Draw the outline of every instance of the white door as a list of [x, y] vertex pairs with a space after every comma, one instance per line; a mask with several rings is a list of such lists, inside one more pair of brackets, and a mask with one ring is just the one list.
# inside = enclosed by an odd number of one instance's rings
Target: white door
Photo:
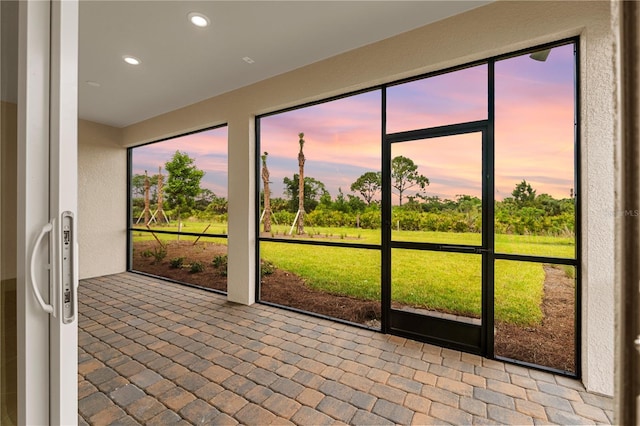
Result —
[[36, 425], [55, 424], [75, 424], [77, 420], [77, 265], [76, 231], [77, 187], [77, 75], [78, 1], [19, 1], [18, 72], [18, 171], [17, 175], [18, 195], [17, 211], [18, 217], [17, 313], [18, 327], [18, 424]]

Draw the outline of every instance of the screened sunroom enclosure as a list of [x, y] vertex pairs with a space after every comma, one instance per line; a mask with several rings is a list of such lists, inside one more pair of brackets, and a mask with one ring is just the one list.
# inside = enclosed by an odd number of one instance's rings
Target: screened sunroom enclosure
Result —
[[[255, 302], [272, 304], [334, 319], [367, 328], [412, 337], [387, 339], [420, 346], [421, 340], [515, 361], [580, 377], [587, 391], [618, 396], [629, 381], [626, 361], [637, 361], [632, 332], [633, 277], [625, 275], [633, 252], [621, 243], [634, 242], [635, 208], [621, 194], [633, 195], [633, 165], [624, 148], [635, 146], [625, 123], [635, 123], [628, 102], [634, 92], [627, 61], [633, 61], [633, 7], [616, 2], [434, 2], [459, 11], [442, 18], [428, 13], [403, 13], [389, 2], [341, 3], [350, 14], [326, 13], [321, 2], [220, 2], [198, 3], [214, 17], [238, 7], [252, 11], [221, 21], [235, 36], [219, 37], [217, 24], [207, 29], [190, 28], [186, 17], [193, 2], [80, 2], [78, 161], [78, 277], [82, 280], [141, 269], [138, 260], [197, 281], [210, 272], [218, 273], [224, 298], [238, 312], [250, 311]], [[145, 144], [224, 128], [226, 191], [201, 184], [217, 196], [196, 196], [194, 211], [180, 210], [180, 220], [166, 197], [163, 209], [173, 228], [159, 223], [158, 177], [167, 185], [168, 170], [160, 170], [175, 153], [142, 167], [127, 163]], [[16, 278], [13, 261], [16, 158], [15, 106], [3, 96], [2, 207], [3, 306], [12, 296], [6, 280]], [[0, 351], [2, 384], [0, 407], [17, 389], [11, 364], [23, 334], [19, 331]], [[272, 140], [264, 132], [281, 116], [307, 110], [318, 125], [305, 118], [289, 125]], [[200, 249], [201, 259], [161, 250], [161, 245], [180, 241], [176, 246]], [[281, 36], [289, 26], [272, 24], [285, 21], [305, 27], [287, 41], [266, 35], [273, 29]], [[3, 308], [4, 339], [18, 314]], [[201, 164], [201, 155], [179, 147], [210, 177], [213, 170]], [[143, 37], [140, 52], [113, 52]], [[124, 53], [136, 53], [143, 66], [134, 67], [122, 61]], [[269, 207], [262, 177], [263, 155], [269, 172]], [[403, 2], [411, 10], [430, 9], [432, 2]], [[308, 7], [317, 8], [312, 19], [291, 19]], [[149, 178], [149, 206], [145, 209], [144, 170]], [[296, 214], [304, 210], [304, 230], [297, 231]], [[397, 179], [406, 165], [410, 189]], [[350, 131], [356, 118], [367, 135]], [[300, 179], [299, 151], [304, 154], [304, 178]], [[218, 67], [231, 64], [235, 70], [222, 76]], [[528, 370], [561, 383], [565, 378]], [[139, 251], [130, 244], [138, 241], [148, 245]], [[322, 56], [321, 42], [334, 48]], [[342, 110], [332, 107], [337, 100], [348, 104]], [[544, 353], [527, 349], [535, 346], [552, 349]], [[491, 359], [466, 357], [492, 366]], [[272, 231], [264, 230], [267, 209]], [[335, 139], [326, 139], [325, 130], [334, 130]], [[304, 55], [291, 44], [308, 47]], [[143, 19], [152, 8], [153, 22]], [[7, 16], [3, 2], [3, 34]], [[343, 23], [329, 31], [337, 18]]]
[[227, 126], [219, 126], [150, 143], [128, 150], [129, 188], [129, 245], [128, 268], [142, 273], [158, 276], [181, 283], [202, 287], [225, 293], [227, 272]]
[[[420, 332], [440, 319], [480, 328], [481, 345], [489, 338], [488, 310], [493, 308], [493, 352], [486, 346], [488, 357], [504, 357], [582, 376], [586, 387], [611, 395], [614, 357], [615, 179], [612, 98], [594, 87], [615, 88], [608, 8], [598, 3], [580, 6], [557, 3], [553, 12], [562, 19], [532, 23], [519, 16], [546, 16], [551, 12], [539, 3], [487, 5], [450, 21], [452, 25], [437, 24], [314, 64], [129, 126], [113, 140], [127, 148], [215, 126], [228, 126], [228, 253], [227, 300], [246, 305], [261, 301], [339, 319], [343, 312], [362, 312], [358, 324], [383, 331], [389, 315], [418, 315]], [[438, 121], [412, 120], [411, 112], [421, 110], [415, 103], [398, 111], [409, 123], [391, 128], [393, 92], [422, 81], [430, 81], [438, 89], [456, 94], [457, 105], [477, 97], [472, 113]], [[390, 180], [391, 239], [382, 241], [382, 163], [397, 157], [409, 158], [428, 182], [403, 191], [401, 207], [399, 191]], [[482, 121], [488, 122], [487, 130], [389, 142], [389, 160], [383, 159], [383, 142], [387, 136]], [[304, 233], [290, 232], [299, 209], [299, 134], [303, 132], [304, 176], [314, 179], [303, 197]], [[264, 129], [279, 126], [277, 117], [308, 110], [318, 123], [314, 126], [303, 117], [271, 140], [265, 139]], [[483, 137], [493, 144], [494, 187], [485, 195], [482, 177]], [[328, 145], [317, 129], [346, 133], [355, 115], [372, 137], [336, 138]], [[272, 232], [264, 232], [262, 157], [266, 151]], [[440, 79], [484, 68], [487, 74], [472, 86], [440, 83]], [[280, 296], [266, 293], [268, 281], [282, 274], [295, 289]], [[553, 363], [526, 347], [551, 347], [567, 356]], [[441, 104], [436, 113], [447, 116], [455, 102], [436, 95]], [[493, 258], [493, 282], [486, 284], [483, 264]], [[311, 297], [293, 300], [304, 291], [311, 291], [321, 308], [311, 304]], [[464, 290], [451, 285], [423, 291], [429, 285], [454, 281]], [[493, 235], [493, 253], [474, 251], [488, 249], [483, 240]], [[334, 298], [335, 311], [326, 313], [327, 295]], [[353, 160], [345, 146], [354, 146], [360, 161]], [[383, 282], [383, 268], [390, 268], [389, 283]], [[341, 109], [330, 107], [336, 101], [348, 103]], [[332, 113], [342, 121], [322, 119]], [[562, 45], [570, 54], [556, 55]], [[494, 117], [489, 116], [492, 92]], [[377, 110], [359, 107], [370, 103]], [[313, 112], [321, 106], [330, 111]], [[383, 110], [383, 87], [387, 104]], [[383, 259], [383, 249], [392, 252]], [[441, 156], [428, 164], [434, 154]]]
[[260, 189], [256, 203], [260, 270], [257, 293], [262, 302], [271, 303], [469, 352], [535, 365], [571, 375], [580, 375], [580, 339], [579, 154], [577, 113], [577, 40], [567, 40], [331, 99], [257, 117], [256, 186]]

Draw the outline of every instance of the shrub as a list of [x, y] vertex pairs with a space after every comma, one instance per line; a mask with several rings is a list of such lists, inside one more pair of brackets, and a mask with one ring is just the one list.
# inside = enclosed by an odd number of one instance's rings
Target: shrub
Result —
[[421, 214], [415, 211], [407, 210], [401, 208], [397, 208], [393, 210], [393, 221], [394, 227], [407, 231], [416, 231], [420, 230], [420, 222]]
[[469, 228], [468, 223], [463, 220], [458, 219], [452, 224], [452, 228], [453, 232], [458, 232], [462, 233], [464, 232], [468, 232], [472, 231]]
[[356, 214], [351, 214], [340, 211], [320, 209], [312, 211], [305, 215], [305, 223], [310, 226], [333, 227], [353, 227], [356, 223]]
[[366, 229], [379, 229], [381, 225], [381, 213], [377, 210], [368, 210], [360, 215], [360, 227]]
[[212, 262], [212, 264], [215, 268], [219, 269], [219, 273], [223, 276], [227, 276], [228, 257], [225, 253], [225, 255], [221, 255], [215, 256]]
[[266, 260], [262, 260], [261, 263], [261, 268], [260, 272], [262, 277], [273, 274], [276, 270], [276, 266], [271, 262]]
[[295, 218], [295, 214], [287, 211], [276, 211], [278, 212], [274, 212], [271, 219], [277, 223], [284, 224], [291, 224]]
[[166, 257], [167, 253], [166, 249], [162, 248], [155, 248], [152, 254], [154, 258], [154, 263], [158, 263], [160, 262]]
[[147, 249], [143, 251], [142, 250], [141, 255], [142, 257], [147, 258], [153, 257], [153, 252], [149, 249]]
[[191, 273], [196, 273], [204, 271], [204, 265], [203, 263], [198, 261], [195, 261], [191, 263], [190, 270]]
[[183, 257], [178, 257], [170, 259], [169, 264], [171, 268], [179, 269], [180, 268], [184, 265], [183, 264], [185, 258]]
[[217, 268], [219, 268], [223, 266], [226, 266], [228, 261], [228, 256], [226, 255], [218, 255], [216, 256], [215, 256], [212, 262], [213, 266]]

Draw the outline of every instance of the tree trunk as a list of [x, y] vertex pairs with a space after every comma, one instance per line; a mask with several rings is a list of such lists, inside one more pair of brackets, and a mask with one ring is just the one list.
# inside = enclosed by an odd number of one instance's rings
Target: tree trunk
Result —
[[263, 165], [261, 173], [264, 187], [264, 232], [271, 233], [271, 216], [270, 199], [269, 176], [270, 176], [266, 162], [267, 154], [266, 151], [262, 158]]
[[299, 235], [304, 233], [304, 169], [305, 158], [303, 152], [304, 138], [303, 140], [304, 134], [300, 132], [299, 137], [300, 150], [298, 155], [299, 171], [299, 192], [298, 196], [299, 198], [298, 213], [297, 232]]
[[180, 234], [182, 230], [182, 225], [181, 218], [180, 207], [177, 208], [178, 227], [177, 241], [180, 241]]
[[148, 176], [145, 170], [144, 191], [145, 191], [144, 196], [144, 222], [145, 226], [148, 226], [150, 222], [150, 184]]
[[161, 171], [161, 167], [159, 167], [158, 179], [157, 188], [157, 215], [158, 221], [161, 220], [166, 221], [165, 216], [163, 209], [163, 177]]

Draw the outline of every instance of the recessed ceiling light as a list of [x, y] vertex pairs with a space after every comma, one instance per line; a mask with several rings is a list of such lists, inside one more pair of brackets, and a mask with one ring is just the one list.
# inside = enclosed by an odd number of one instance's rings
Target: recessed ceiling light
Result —
[[87, 79], [86, 84], [93, 87], [100, 87], [101, 85], [100, 83], [95, 81], [88, 80]]
[[251, 58], [247, 56], [242, 58], [246, 63], [251, 64], [255, 63], [255, 61]]
[[191, 23], [196, 26], [202, 28], [209, 26], [210, 22], [209, 18], [206, 16], [200, 13], [195, 12], [191, 12], [188, 14], [188, 18]]
[[141, 62], [141, 60], [133, 56], [128, 55], [124, 55], [126, 56], [123, 56], [123, 60], [127, 63], [131, 65], [139, 65]]

